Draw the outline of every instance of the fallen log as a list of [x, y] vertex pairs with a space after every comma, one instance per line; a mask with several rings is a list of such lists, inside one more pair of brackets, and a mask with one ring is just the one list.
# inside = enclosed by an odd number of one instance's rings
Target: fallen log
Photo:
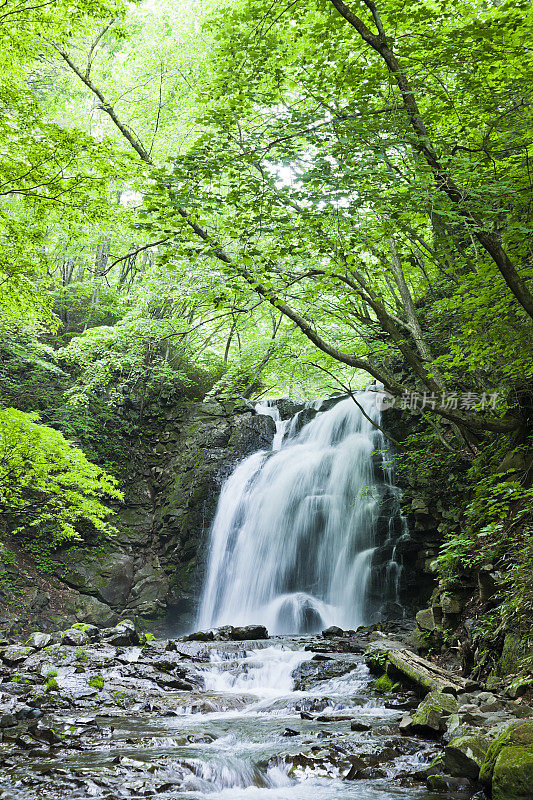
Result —
[[407, 649], [388, 648], [385, 644], [371, 647], [367, 653], [367, 664], [369, 660], [374, 666], [378, 660], [381, 667], [390, 678], [408, 686], [422, 696], [433, 691], [455, 695], [472, 690], [478, 686], [473, 681], [463, 678], [448, 671], [421, 657]]

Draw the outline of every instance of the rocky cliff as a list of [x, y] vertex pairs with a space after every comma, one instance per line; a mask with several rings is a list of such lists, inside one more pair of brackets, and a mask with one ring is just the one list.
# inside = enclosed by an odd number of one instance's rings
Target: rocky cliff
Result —
[[270, 417], [256, 415], [249, 406], [184, 401], [167, 408], [162, 415], [145, 414], [142, 439], [133, 438], [125, 445], [129, 454], [124, 504], [116, 509], [116, 537], [84, 547], [68, 547], [57, 554], [57, 564], [52, 574], [41, 576], [28, 556], [13, 543], [0, 569], [0, 630], [16, 633], [30, 626], [51, 629], [79, 620], [101, 625], [113, 624], [122, 615], [164, 619], [165, 612], [170, 608], [173, 624], [180, 629], [192, 618], [201, 580], [205, 538], [214, 514], [221, 484], [236, 462], [252, 452], [270, 446], [275, 426]]

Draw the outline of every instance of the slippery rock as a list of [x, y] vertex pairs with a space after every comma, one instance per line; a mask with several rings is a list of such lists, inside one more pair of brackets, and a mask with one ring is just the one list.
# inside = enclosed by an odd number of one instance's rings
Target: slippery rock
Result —
[[61, 644], [66, 645], [81, 647], [89, 643], [89, 638], [84, 631], [76, 628], [71, 628], [63, 632], [61, 636]]
[[530, 720], [511, 724], [491, 743], [480, 771], [479, 779], [485, 786], [490, 787], [493, 800], [531, 800], [533, 783], [533, 721]]
[[238, 627], [233, 629], [231, 636], [231, 641], [260, 640], [269, 639], [269, 634], [265, 626], [259, 625], [249, 625], [251, 626]]
[[402, 733], [413, 733], [432, 736], [441, 734], [445, 729], [445, 718], [458, 711], [458, 702], [452, 695], [439, 692], [430, 692], [420, 704], [413, 714], [403, 718], [400, 725], [400, 729]]
[[124, 620], [113, 628], [103, 630], [101, 634], [102, 638], [105, 642], [114, 646], [123, 646], [138, 645], [140, 642], [140, 637], [136, 630], [133, 622], [129, 620]]
[[52, 637], [50, 634], [39, 632], [34, 632], [29, 638], [27, 642], [27, 646], [39, 650], [48, 646], [52, 643]]
[[322, 636], [326, 638], [339, 637], [343, 636], [344, 632], [340, 627], [334, 626], [330, 626], [330, 627], [322, 631]]
[[443, 761], [443, 765], [447, 773], [456, 777], [467, 777], [476, 780], [478, 777], [490, 744], [490, 740], [481, 734], [467, 734], [455, 738], [445, 747]]
[[431, 632], [439, 627], [440, 621], [436, 616], [434, 607], [429, 608], [418, 611], [415, 618], [418, 626], [423, 631]]
[[11, 646], [6, 648], [1, 655], [2, 660], [9, 666], [13, 666], [22, 662], [34, 652], [34, 648], [27, 646]]

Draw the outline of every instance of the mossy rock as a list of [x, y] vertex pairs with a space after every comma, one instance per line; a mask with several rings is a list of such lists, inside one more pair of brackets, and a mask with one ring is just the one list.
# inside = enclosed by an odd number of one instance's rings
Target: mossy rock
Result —
[[486, 786], [491, 786], [493, 800], [526, 800], [533, 796], [533, 721], [524, 721], [512, 724], [503, 731], [490, 745], [479, 775], [480, 781]]
[[410, 727], [412, 732], [424, 734], [437, 734], [443, 731], [445, 727], [444, 719], [450, 715], [456, 713], [458, 709], [458, 701], [451, 695], [439, 692], [430, 692], [420, 704], [412, 716]]
[[467, 734], [453, 739], [446, 747], [444, 753], [444, 767], [449, 774], [456, 777], [466, 777], [476, 780], [479, 774], [480, 769], [484, 762], [490, 743], [486, 737], [480, 734]]
[[511, 633], [506, 633], [504, 643], [501, 655], [497, 665], [496, 672], [499, 677], [504, 677], [508, 675], [517, 673], [522, 665], [522, 661], [527, 653], [527, 648], [524, 642]]
[[389, 676], [384, 674], [376, 680], [374, 687], [378, 692], [383, 694], [390, 693], [395, 691], [399, 688], [399, 684], [393, 682]]
[[517, 746], [504, 746], [497, 758], [494, 768], [492, 784], [492, 800], [527, 800], [533, 798], [533, 743], [527, 747]]

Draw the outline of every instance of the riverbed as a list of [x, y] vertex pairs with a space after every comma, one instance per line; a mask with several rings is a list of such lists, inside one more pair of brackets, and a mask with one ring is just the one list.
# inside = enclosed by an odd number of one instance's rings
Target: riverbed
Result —
[[379, 695], [355, 639], [349, 652], [335, 652], [334, 645], [314, 636], [284, 636], [263, 641], [188, 643], [159, 640], [142, 646], [113, 647], [102, 641], [83, 648], [86, 660], [80, 659], [80, 648], [54, 643], [30, 656], [17, 667], [19, 674], [50, 674], [49, 662], [61, 663], [54, 678], [58, 685], [52, 692], [35, 685], [11, 698], [12, 711], [20, 718], [33, 712], [38, 719], [26, 718], [14, 728], [3, 728], [0, 797], [12, 800], [157, 797], [166, 800], [179, 797], [194, 800], [224, 798], [254, 800], [419, 800], [451, 797], [426, 790], [422, 778], [437, 750], [435, 742], [399, 735], [399, 721], [414, 697]]

